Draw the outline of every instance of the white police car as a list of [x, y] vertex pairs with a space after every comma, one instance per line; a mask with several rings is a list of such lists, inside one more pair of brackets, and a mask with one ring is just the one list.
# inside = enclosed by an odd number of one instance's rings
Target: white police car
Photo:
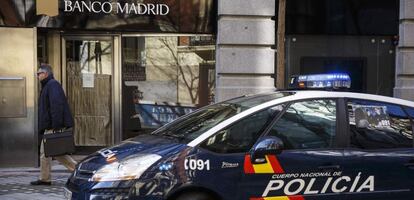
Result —
[[[282, 91], [241, 97], [222, 102], [202, 108], [162, 127], [149, 135], [143, 135], [123, 142], [116, 146], [102, 150], [87, 157], [79, 165], [66, 184], [68, 199], [135, 199], [156, 200], [160, 199], [175, 200], [286, 200], [319, 199], [412, 199], [414, 195], [414, 162], [413, 133], [414, 103], [406, 100], [374, 95], [344, 92], [322, 91], [306, 91]], [[301, 87], [348, 87], [350, 77], [323, 77], [309, 76], [298, 78]]]

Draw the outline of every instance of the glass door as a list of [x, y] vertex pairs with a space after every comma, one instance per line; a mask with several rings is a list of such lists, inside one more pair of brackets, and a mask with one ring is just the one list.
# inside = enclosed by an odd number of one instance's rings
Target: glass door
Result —
[[75, 142], [76, 146], [107, 146], [113, 144], [113, 84], [114, 80], [113, 76], [114, 60], [114, 41], [112, 37], [64, 37], [63, 42], [63, 54], [64, 70], [63, 68], [67, 96], [75, 123]]

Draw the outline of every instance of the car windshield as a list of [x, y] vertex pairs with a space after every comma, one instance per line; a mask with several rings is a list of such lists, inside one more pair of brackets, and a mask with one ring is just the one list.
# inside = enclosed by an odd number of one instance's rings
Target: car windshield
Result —
[[250, 96], [244, 96], [208, 106], [207, 106], [187, 115], [180, 118], [158, 129], [151, 134], [155, 135], [160, 135], [168, 137], [172, 137], [180, 141], [186, 143], [191, 141], [221, 122], [241, 112], [258, 105], [266, 102], [293, 94], [292, 92], [275, 92], [277, 93], [266, 94], [262, 94]]

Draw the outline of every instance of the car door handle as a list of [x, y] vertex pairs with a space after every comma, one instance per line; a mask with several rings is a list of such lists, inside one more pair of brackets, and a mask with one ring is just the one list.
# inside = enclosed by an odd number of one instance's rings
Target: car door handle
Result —
[[324, 166], [319, 166], [318, 169], [325, 170], [336, 170], [340, 168], [340, 166], [338, 165], [322, 165]]

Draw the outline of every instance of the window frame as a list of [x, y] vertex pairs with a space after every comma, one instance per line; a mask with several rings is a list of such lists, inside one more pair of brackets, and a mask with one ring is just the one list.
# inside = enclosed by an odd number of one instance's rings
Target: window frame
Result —
[[[405, 108], [410, 108], [414, 109], [414, 107], [411, 107], [395, 103], [370, 99], [356, 98], [352, 98], [346, 97], [348, 98], [344, 98], [345, 114], [346, 114], [345, 118], [346, 119], [342, 121], [345, 122], [346, 128], [346, 132], [343, 134], [345, 134], [348, 141], [346, 145], [347, 150], [348, 149], [358, 149], [360, 148], [351, 147], [351, 139], [349, 119], [349, 113], [347, 109], [346, 109], [349, 102], [352, 102], [352, 100], [359, 100], [372, 102], [376, 103], [380, 103], [386, 105], [391, 105], [400, 107], [402, 110], [407, 116], [411, 124], [413, 135], [414, 136], [414, 122], [412, 118], [408, 113]], [[411, 147], [400, 147], [396, 148], [386, 148], [366, 149], [363, 150], [373, 150], [375, 151], [378, 150], [389, 150], [405, 148], [409, 148]], [[414, 137], [413, 139], [413, 140], [411, 148], [412, 148], [414, 147]]]

